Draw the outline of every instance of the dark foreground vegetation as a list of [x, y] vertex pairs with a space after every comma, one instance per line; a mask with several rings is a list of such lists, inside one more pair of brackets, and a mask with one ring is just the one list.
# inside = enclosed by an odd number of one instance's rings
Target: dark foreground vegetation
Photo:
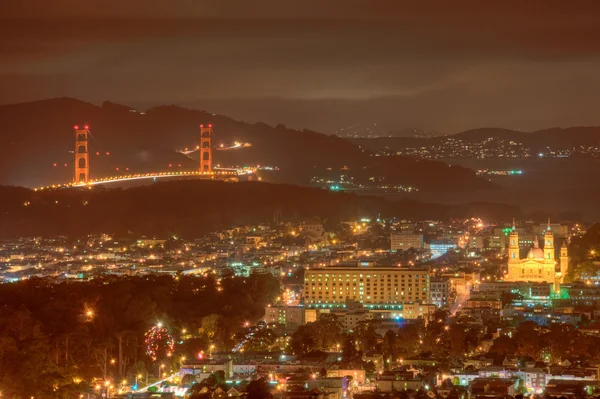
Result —
[[[216, 350], [231, 349], [235, 335], [247, 320], [255, 321], [263, 315], [265, 305], [279, 293], [279, 284], [274, 278], [262, 275], [245, 278], [225, 278], [218, 283], [213, 277], [169, 276], [122, 277], [99, 277], [88, 282], [58, 283], [40, 279], [33, 279], [13, 284], [0, 284], [0, 385], [3, 397], [44, 398], [79, 398], [79, 393], [94, 392], [95, 380], [109, 380], [117, 386], [122, 379], [133, 381], [138, 374], [151, 380], [159, 373], [178, 369], [182, 356], [191, 359], [201, 351], [208, 353], [210, 344]], [[159, 322], [168, 328], [177, 343], [172, 354], [168, 357], [163, 343], [158, 343], [159, 350], [155, 362], [147, 355], [144, 333]]]
[[476, 203], [457, 206], [438, 205], [409, 200], [391, 201], [376, 197], [330, 192], [326, 190], [295, 186], [251, 182], [234, 184], [216, 181], [189, 180], [159, 183], [126, 189], [66, 189], [36, 192], [24, 188], [0, 187], [0, 237], [44, 236], [57, 235], [78, 235], [96, 233], [151, 235], [176, 234], [183, 237], [194, 238], [217, 229], [234, 225], [299, 221], [316, 216], [336, 221], [353, 218], [368, 217], [409, 218], [418, 220], [476, 216], [490, 220], [509, 220], [520, 215], [519, 209], [512, 206]]

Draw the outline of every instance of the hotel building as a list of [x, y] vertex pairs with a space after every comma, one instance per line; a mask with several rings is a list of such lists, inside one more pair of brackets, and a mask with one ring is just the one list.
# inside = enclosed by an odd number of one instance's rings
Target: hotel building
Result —
[[428, 303], [430, 292], [429, 271], [425, 269], [372, 266], [368, 267], [354, 266], [331, 266], [325, 268], [306, 270], [304, 284], [304, 307], [309, 308], [320, 308], [345, 307], [346, 300], [352, 300], [362, 303], [366, 308], [383, 310], [402, 309], [402, 305], [406, 303]]

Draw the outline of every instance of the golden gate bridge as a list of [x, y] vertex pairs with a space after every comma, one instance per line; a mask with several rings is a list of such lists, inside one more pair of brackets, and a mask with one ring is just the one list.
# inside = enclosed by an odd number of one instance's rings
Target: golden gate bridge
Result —
[[251, 167], [237, 168], [213, 167], [212, 148], [213, 124], [200, 124], [200, 144], [197, 148], [200, 156], [199, 169], [195, 171], [166, 171], [129, 174], [90, 179], [90, 162], [89, 143], [90, 129], [88, 125], [80, 126], [73, 126], [75, 137], [74, 176], [71, 182], [40, 187], [34, 189], [34, 191], [61, 188], [89, 187], [113, 183], [150, 179], [177, 178], [193, 178], [238, 181], [242, 178], [246, 180], [254, 180], [256, 169]]

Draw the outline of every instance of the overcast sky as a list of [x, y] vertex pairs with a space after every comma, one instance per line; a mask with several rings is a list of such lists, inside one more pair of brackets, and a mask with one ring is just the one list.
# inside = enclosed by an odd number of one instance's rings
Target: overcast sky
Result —
[[90, 0], [5, 0], [0, 3], [0, 103], [23, 102], [46, 98], [69, 96], [96, 103], [109, 99], [142, 108], [157, 104], [174, 103], [222, 113], [238, 119], [312, 128], [330, 133], [343, 126], [375, 122], [387, 130], [414, 126], [442, 133], [489, 126], [528, 130], [557, 126], [600, 125], [600, 2], [588, 1], [387, 1], [314, 1]]

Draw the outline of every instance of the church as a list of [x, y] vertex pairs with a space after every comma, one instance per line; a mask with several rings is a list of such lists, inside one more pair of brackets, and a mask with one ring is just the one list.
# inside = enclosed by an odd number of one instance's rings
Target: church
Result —
[[534, 244], [527, 254], [526, 258], [520, 258], [519, 247], [519, 237], [513, 222], [513, 229], [509, 236], [508, 265], [508, 271], [505, 275], [504, 281], [513, 282], [542, 282], [555, 284], [555, 288], [562, 283], [567, 273], [569, 260], [566, 243], [564, 243], [560, 249], [560, 255], [558, 261], [556, 257], [554, 243], [554, 237], [549, 223], [544, 235], [544, 245], [541, 249], [537, 238], [534, 240]]

